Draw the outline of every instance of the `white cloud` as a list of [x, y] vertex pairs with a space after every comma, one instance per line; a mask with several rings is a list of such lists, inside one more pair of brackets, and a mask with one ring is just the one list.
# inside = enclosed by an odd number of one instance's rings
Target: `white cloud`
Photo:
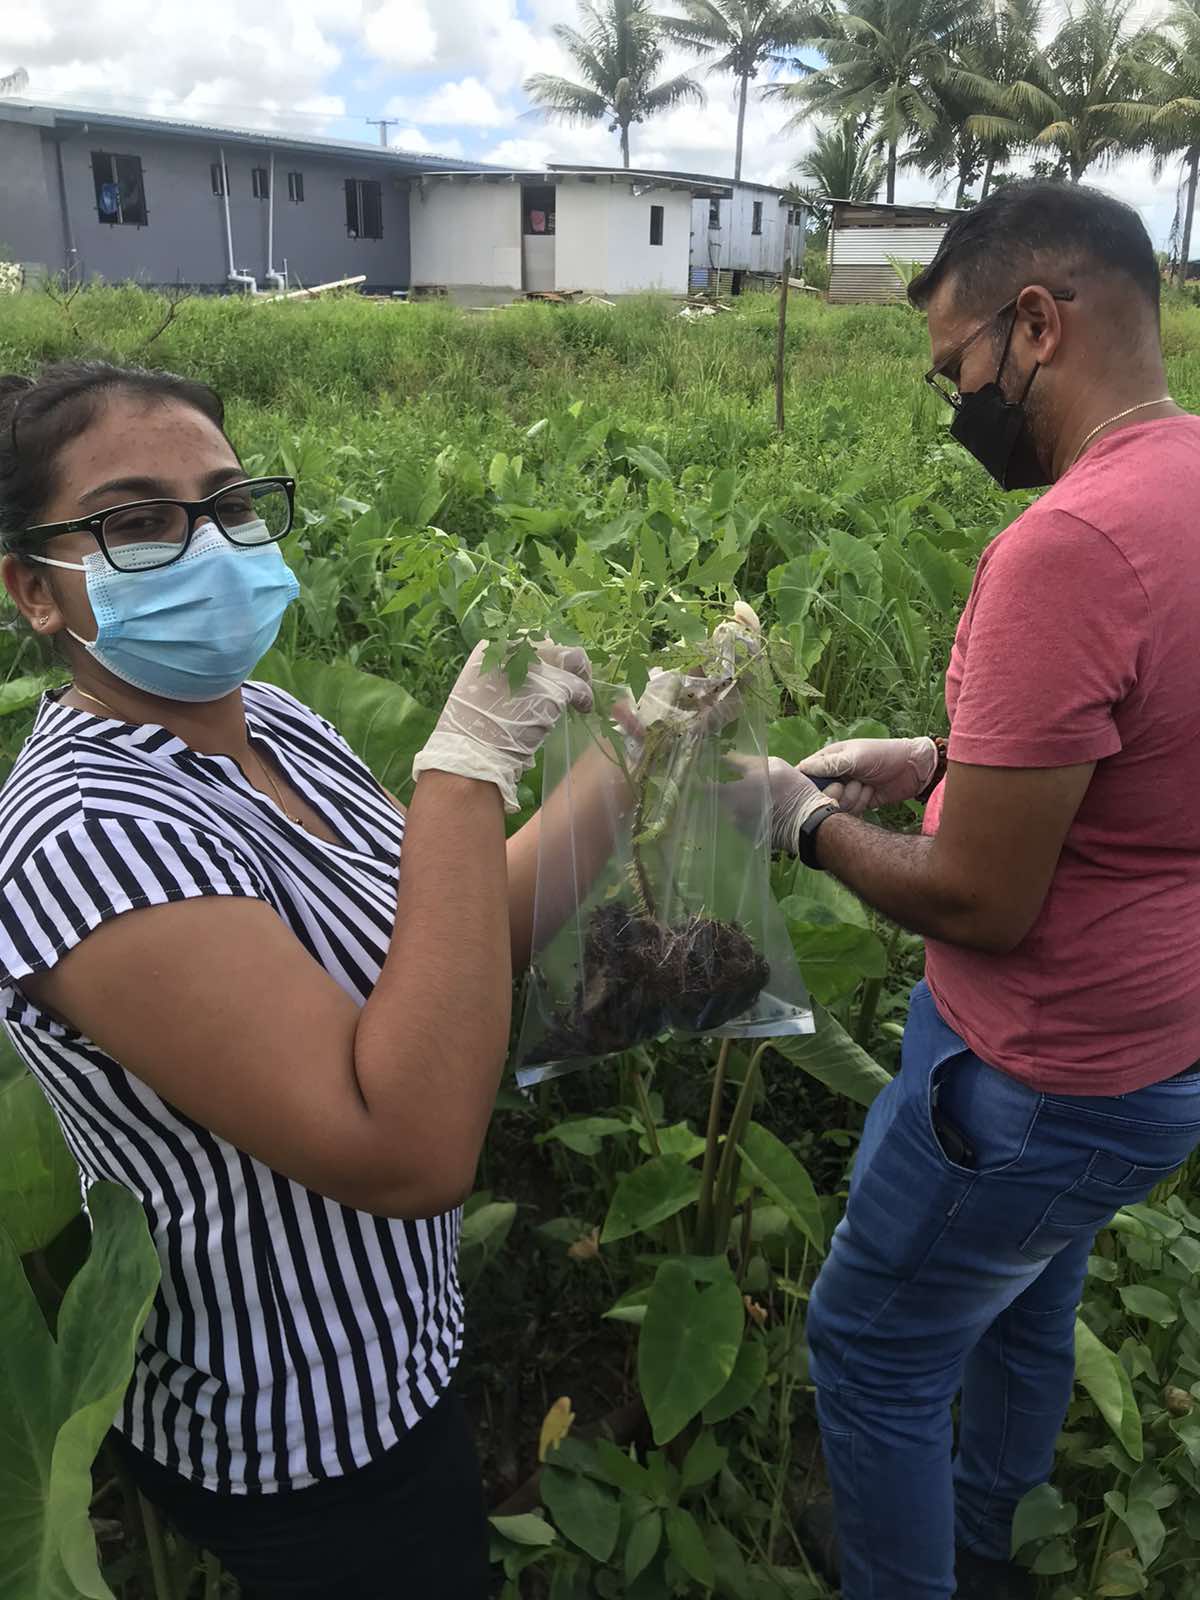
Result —
[[489, 88], [472, 75], [459, 81], [447, 81], [416, 104], [412, 104], [403, 97], [394, 97], [384, 109], [387, 116], [402, 116], [417, 123], [438, 126], [493, 128], [504, 126], [512, 122], [516, 114], [511, 107], [501, 106]]
[[454, 138], [430, 139], [420, 128], [406, 127], [398, 130], [388, 141], [391, 148], [411, 154], [438, 154], [461, 160], [465, 155], [461, 142]]
[[369, 53], [388, 66], [404, 69], [422, 68], [434, 64], [438, 51], [438, 38], [425, 7], [407, 0], [385, 0], [384, 4], [367, 12], [362, 21], [362, 39]]

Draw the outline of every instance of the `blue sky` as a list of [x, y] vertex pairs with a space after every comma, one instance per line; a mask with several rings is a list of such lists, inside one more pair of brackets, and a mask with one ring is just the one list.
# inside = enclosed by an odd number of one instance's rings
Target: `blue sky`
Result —
[[[30, 72], [29, 97], [215, 122], [370, 140], [379, 138], [366, 118], [390, 117], [389, 143], [404, 148], [533, 168], [550, 160], [596, 162], [618, 161], [616, 138], [603, 127], [571, 128], [532, 118], [520, 84], [530, 71], [571, 71], [551, 33], [554, 22], [575, 20], [576, 0], [283, 0], [87, 0], [8, 0], [0, 46], [0, 73], [21, 64]], [[706, 78], [707, 105], [672, 112], [633, 131], [634, 163], [721, 174], [731, 167], [736, 112], [729, 80]], [[783, 133], [784, 108], [755, 98], [747, 118], [745, 176], [784, 184], [812, 132]], [[1146, 161], [1131, 161], [1089, 178], [1138, 205], [1157, 243], [1165, 242], [1175, 207], [1176, 171], [1155, 180]], [[944, 199], [923, 176], [902, 178], [901, 199]], [[669, 72], [683, 69], [683, 58], [667, 63]]]

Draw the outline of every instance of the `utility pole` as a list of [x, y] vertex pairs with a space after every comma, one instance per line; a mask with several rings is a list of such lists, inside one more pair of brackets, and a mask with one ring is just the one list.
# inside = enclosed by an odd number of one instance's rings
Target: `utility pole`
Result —
[[399, 126], [399, 119], [382, 119], [364, 119], [368, 125], [378, 126], [379, 132], [380, 146], [387, 148], [387, 129], [391, 126]]
[[785, 255], [780, 283], [780, 296], [774, 371], [775, 391], [776, 427], [781, 433], [784, 429], [785, 341], [789, 282], [792, 268], [791, 253]]

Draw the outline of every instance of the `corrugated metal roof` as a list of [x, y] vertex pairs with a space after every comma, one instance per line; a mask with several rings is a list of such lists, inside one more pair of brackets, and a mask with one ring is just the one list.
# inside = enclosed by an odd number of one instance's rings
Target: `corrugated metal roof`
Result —
[[249, 144], [260, 148], [295, 149], [311, 153], [354, 154], [358, 159], [377, 160], [418, 172], [451, 169], [469, 172], [503, 172], [501, 168], [433, 153], [408, 152], [364, 141], [322, 139], [277, 131], [273, 132], [122, 113], [68, 105], [40, 104], [8, 98], [0, 100], [0, 120], [53, 128], [59, 126], [96, 126], [170, 137], [217, 138], [228, 144]]
[[834, 200], [829, 202], [832, 210], [832, 219], [835, 226], [859, 225], [866, 226], [887, 226], [892, 224], [901, 226], [922, 225], [935, 220], [942, 220], [945, 226], [962, 212], [933, 205]]
[[[790, 199], [786, 190], [780, 187], [730, 177], [660, 169], [641, 168], [637, 169], [615, 169], [623, 171], [635, 171], [643, 175], [682, 179], [690, 182], [715, 185], [726, 189], [743, 188], [758, 190], [776, 195], [792, 204], [804, 204], [801, 200]], [[611, 170], [603, 167], [591, 167], [561, 163], [549, 163], [552, 170], [567, 170], [577, 172]]]
[[728, 198], [731, 190], [682, 176], [620, 168], [588, 167], [568, 167], [564, 165], [540, 169], [513, 169], [489, 168], [476, 172], [453, 169], [424, 171], [422, 181], [470, 182], [503, 179], [535, 185], [552, 185], [565, 179], [576, 178], [583, 182], [592, 182], [600, 178], [607, 178], [612, 182], [644, 183], [649, 188], [683, 189], [701, 198]]

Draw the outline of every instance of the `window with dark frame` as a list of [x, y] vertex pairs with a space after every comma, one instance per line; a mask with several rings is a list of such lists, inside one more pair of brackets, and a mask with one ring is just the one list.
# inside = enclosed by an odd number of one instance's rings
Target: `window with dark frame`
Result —
[[210, 166], [210, 176], [213, 196], [222, 197], [225, 193], [224, 172], [220, 162], [213, 162]]
[[351, 179], [345, 179], [346, 215], [346, 227], [351, 238], [382, 239], [382, 193], [380, 181], [374, 180]]
[[649, 241], [651, 246], [661, 246], [663, 242], [664, 214], [664, 207], [660, 205], [650, 205], [650, 224]]
[[139, 157], [93, 151], [91, 157], [96, 205], [100, 222], [109, 225], [146, 226], [148, 221], [142, 165]]
[[269, 199], [270, 195], [268, 168], [264, 167], [254, 167], [252, 171], [252, 193], [254, 198], [262, 200]]
[[715, 230], [720, 228], [720, 200], [712, 197], [709, 201], [709, 206], [708, 225], [710, 230]]
[[763, 209], [763, 202], [759, 201], [754, 201], [752, 211], [752, 227], [751, 231], [753, 235], [761, 235], [762, 231]]
[[298, 171], [290, 171], [288, 175], [288, 196], [290, 201], [300, 203], [304, 201], [304, 183], [303, 174]]

